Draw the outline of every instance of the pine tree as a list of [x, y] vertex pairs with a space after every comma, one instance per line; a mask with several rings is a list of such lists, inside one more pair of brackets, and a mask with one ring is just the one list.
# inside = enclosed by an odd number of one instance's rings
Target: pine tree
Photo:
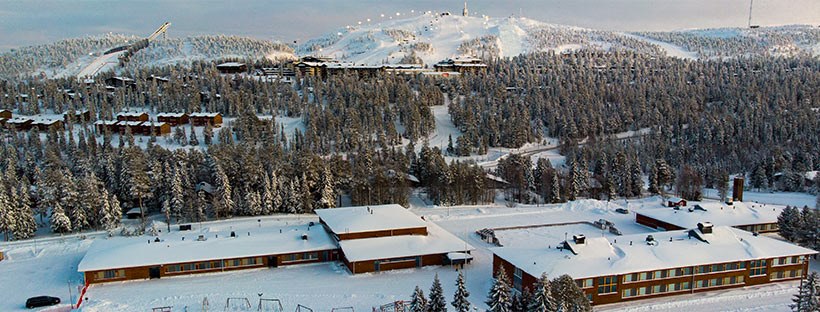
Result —
[[630, 175], [631, 173], [630, 182], [631, 180], [630, 189], [630, 193], [634, 196], [641, 196], [643, 191], [643, 184], [642, 173], [641, 169], [640, 164], [637, 159], [636, 159], [634, 164], [631, 167]]
[[70, 219], [66, 215], [59, 202], [55, 203], [52, 209], [51, 222], [51, 228], [53, 232], [62, 234], [70, 232], [72, 230], [71, 223]]
[[511, 312], [512, 306], [512, 299], [510, 295], [510, 287], [508, 284], [508, 279], [505, 270], [501, 268], [495, 279], [488, 296], [488, 300], [486, 303], [489, 307], [488, 311], [493, 312]]
[[658, 170], [656, 166], [653, 166], [648, 176], [649, 184], [648, 189], [649, 193], [655, 195], [660, 194], [660, 187], [658, 181]]
[[109, 196], [107, 191], [104, 187], [101, 193], [101, 197], [100, 204], [98, 208], [99, 210], [98, 214], [100, 217], [99, 223], [100, 227], [106, 230], [112, 230], [115, 226], [115, 217], [111, 213], [110, 201]]
[[31, 208], [31, 200], [29, 194], [30, 187], [24, 176], [18, 194], [17, 217], [15, 218], [17, 222], [14, 233], [15, 239], [27, 239], [33, 237], [37, 229], [37, 224], [35, 219], [33, 210]]
[[203, 131], [203, 140], [205, 145], [211, 145], [213, 138], [213, 129], [209, 122], [204, 128]]
[[271, 187], [271, 182], [269, 176], [265, 175], [263, 178], [263, 191], [261, 197], [261, 201], [262, 209], [261, 213], [264, 215], [269, 215], [275, 212], [274, 202], [274, 198]]
[[457, 312], [470, 312], [470, 303], [466, 300], [469, 296], [469, 292], [467, 291], [464, 279], [463, 271], [459, 271], [459, 274], [456, 283], [456, 290], [454, 294], [454, 298], [451, 304]]
[[123, 213], [120, 202], [116, 196], [112, 194], [109, 196], [109, 200], [110, 214], [112, 218], [112, 223], [109, 224], [109, 229], [112, 229], [120, 225], [122, 219]]
[[220, 165], [216, 163], [214, 173], [215, 189], [214, 208], [215, 216], [218, 218], [233, 215], [234, 209], [234, 202], [232, 198], [232, 188], [226, 174]]
[[188, 144], [188, 145], [193, 146], [197, 146], [199, 145], [199, 141], [196, 134], [195, 130], [192, 123]]
[[263, 210], [262, 206], [261, 199], [258, 193], [254, 191], [246, 191], [244, 198], [244, 203], [245, 209], [244, 214], [251, 216], [256, 216], [261, 214]]
[[820, 210], [812, 209], [807, 206], [804, 206], [801, 211], [800, 216], [802, 222], [797, 235], [797, 239], [803, 247], [817, 250], [820, 249]]
[[777, 220], [778, 222], [779, 234], [788, 241], [795, 242], [802, 227], [802, 221], [800, 212], [796, 208], [791, 206], [787, 206], [778, 216]]
[[552, 287], [546, 274], [544, 272], [535, 284], [535, 290], [533, 300], [529, 304], [528, 311], [533, 312], [552, 312], [557, 310], [557, 305], [552, 294]]
[[441, 284], [437, 274], [436, 274], [432, 285], [430, 291], [427, 312], [447, 312], [447, 307]]
[[13, 203], [7, 194], [5, 187], [2, 182], [0, 184], [0, 231], [3, 231], [5, 240], [10, 240], [13, 236], [13, 232], [17, 231], [16, 230], [17, 220], [15, 220], [15, 215], [14, 211], [16, 208], [12, 205]]
[[422, 289], [416, 286], [410, 302], [409, 312], [427, 312], [428, 307], [427, 300], [424, 294]]
[[335, 199], [335, 194], [333, 186], [333, 176], [328, 166], [324, 166], [324, 169], [319, 182], [320, 198], [318, 204], [319, 208], [330, 208], [335, 207], [336, 200]]
[[552, 290], [551, 292], [555, 300], [557, 311], [572, 311], [579, 312], [592, 311], [589, 301], [583, 292], [569, 275], [562, 275], [555, 279], [551, 282]]
[[801, 281], [798, 292], [792, 300], [793, 304], [789, 305], [793, 312], [815, 312], [820, 311], [820, 293], [818, 293], [818, 287], [820, 287], [820, 281], [817, 272], [811, 272]]
[[550, 189], [549, 202], [552, 203], [560, 203], [561, 201], [561, 197], [560, 193], [561, 191], [559, 177], [557, 173], [553, 174], [552, 181]]
[[170, 209], [170, 216], [178, 221], [182, 217], [182, 213], [185, 205], [184, 198], [185, 195], [183, 189], [181, 177], [181, 170], [174, 170], [171, 178], [169, 207]]

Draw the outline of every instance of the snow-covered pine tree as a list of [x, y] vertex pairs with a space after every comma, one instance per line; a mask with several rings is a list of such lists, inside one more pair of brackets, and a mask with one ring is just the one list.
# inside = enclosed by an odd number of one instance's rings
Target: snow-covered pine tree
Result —
[[512, 299], [510, 293], [510, 287], [508, 284], [508, 278], [505, 270], [501, 268], [495, 279], [488, 295], [488, 299], [486, 303], [489, 307], [488, 311], [493, 312], [511, 312], [512, 304]]
[[26, 178], [24, 177], [19, 189], [18, 194], [17, 217], [15, 218], [17, 222], [14, 233], [15, 239], [25, 239], [33, 237], [37, 229], [37, 224], [35, 219], [33, 210], [31, 208], [31, 201], [29, 193], [30, 188]]
[[100, 204], [98, 208], [99, 225], [102, 229], [109, 230], [113, 228], [113, 224], [115, 223], [113, 214], [111, 216], [111, 210], [109, 197], [108, 192], [105, 188], [102, 188], [101, 193]]
[[802, 246], [816, 250], [820, 249], [820, 210], [809, 208], [808, 206], [804, 206], [801, 211], [802, 224], [798, 233], [798, 240]]
[[787, 206], [779, 215], [777, 219], [778, 223], [778, 230], [780, 235], [788, 241], [795, 242], [802, 227], [802, 221], [800, 212], [796, 208], [791, 206]]
[[302, 213], [302, 202], [301, 197], [299, 191], [297, 191], [301, 189], [298, 179], [292, 179], [288, 185], [287, 193], [284, 199], [284, 204], [285, 208], [288, 213]]
[[70, 219], [66, 215], [64, 211], [59, 202], [56, 202], [52, 208], [51, 221], [51, 228], [54, 233], [58, 233], [62, 234], [70, 232], [72, 228]]
[[108, 224], [110, 230], [120, 225], [122, 219], [123, 213], [119, 199], [114, 194], [110, 194], [108, 201], [109, 201], [110, 213], [112, 219], [112, 223]]
[[191, 129], [189, 138], [188, 145], [193, 146], [197, 146], [199, 145], [199, 141], [196, 134], [196, 133], [192, 123], [191, 125]]
[[803, 279], [801, 281], [797, 294], [795, 294], [792, 300], [793, 303], [789, 305], [793, 312], [815, 312], [820, 311], [820, 293], [818, 293], [818, 287], [820, 287], [820, 281], [817, 272], [811, 272]]
[[330, 208], [335, 207], [336, 200], [335, 199], [333, 176], [328, 166], [324, 166], [324, 169], [321, 176], [319, 183], [320, 198], [318, 204], [319, 208]]
[[416, 286], [410, 302], [409, 312], [427, 312], [427, 300], [424, 294], [422, 289], [418, 286]]
[[616, 181], [615, 183], [614, 175], [610, 173], [610, 174], [607, 175], [605, 187], [607, 194], [607, 199], [610, 200], [615, 199], [617, 196]]
[[213, 137], [213, 129], [209, 122], [204, 128], [203, 131], [203, 141], [205, 145], [211, 145]]
[[557, 173], [555, 173], [552, 177], [552, 182], [551, 182], [549, 198], [549, 203], [560, 203], [561, 201], [561, 196], [560, 179]]
[[652, 167], [648, 176], [648, 189], [649, 193], [654, 195], [659, 194], [660, 194], [660, 187], [658, 181], [658, 170], [656, 166], [652, 166]]
[[86, 212], [83, 206], [78, 205], [71, 207], [70, 218], [73, 230], [77, 231], [81, 231], [88, 228], [89, 224]]
[[631, 175], [630, 180], [630, 193], [634, 196], [641, 196], [643, 191], [643, 185], [642, 172], [639, 160], [636, 158], [633, 163], [631, 167], [630, 174]]
[[581, 181], [582, 177], [581, 176], [579, 167], [576, 161], [571, 161], [570, 165], [570, 171], [569, 182], [567, 186], [567, 200], [571, 201], [575, 200], [581, 191], [581, 187], [582, 183]]
[[182, 176], [181, 170], [173, 170], [171, 179], [169, 204], [170, 206], [170, 216], [174, 219], [178, 221], [182, 216], [185, 205], [184, 197], [185, 195], [183, 189], [181, 176]]
[[582, 290], [577, 285], [571, 276], [564, 274], [551, 281], [552, 290], [552, 294], [555, 299], [557, 310], [555, 311], [564, 311], [583, 312], [592, 311], [591, 305]]
[[263, 207], [262, 206], [261, 199], [259, 195], [256, 191], [250, 191], [250, 190], [246, 192], [244, 197], [245, 215], [256, 216], [262, 214]]
[[436, 274], [432, 285], [430, 290], [428, 304], [427, 312], [447, 312], [447, 306], [442, 287], [439, 279], [438, 274]]
[[4, 234], [4, 238], [6, 241], [10, 240], [13, 236], [13, 232], [16, 231], [17, 220], [15, 220], [16, 215], [14, 212], [15, 208], [6, 191], [4, 184], [0, 180], [0, 229]]
[[216, 218], [225, 217], [233, 214], [234, 208], [234, 202], [232, 198], [232, 188], [225, 172], [219, 164], [215, 162], [214, 169], [215, 195], [214, 201], [215, 207], [213, 207]]
[[261, 214], [265, 215], [269, 215], [274, 213], [274, 209], [273, 202], [274, 201], [272, 192], [271, 187], [271, 182], [269, 177], [266, 173], [263, 177], [263, 188], [261, 196], [261, 203], [262, 209]]
[[718, 171], [715, 178], [715, 187], [718, 192], [718, 196], [720, 201], [724, 201], [727, 196], [729, 188], [729, 176], [726, 172]]
[[463, 271], [459, 271], [456, 283], [456, 290], [454, 294], [454, 298], [451, 304], [457, 312], [470, 312], [470, 304], [467, 299], [469, 297], [469, 293], [466, 288]]
[[535, 288], [532, 301], [528, 303], [528, 312], [552, 312], [557, 310], [557, 305], [552, 294], [552, 287], [549, 279], [544, 272], [535, 284]]
[[271, 192], [273, 195], [272, 207], [274, 212], [281, 212], [285, 211], [283, 207], [284, 200], [283, 195], [286, 190], [283, 183], [281, 179], [280, 179], [272, 172], [271, 179]]

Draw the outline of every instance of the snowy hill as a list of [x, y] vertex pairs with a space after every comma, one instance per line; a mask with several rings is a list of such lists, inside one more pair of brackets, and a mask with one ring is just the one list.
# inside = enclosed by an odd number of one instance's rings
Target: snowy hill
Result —
[[512, 57], [523, 53], [547, 51], [551, 50], [558, 52], [581, 49], [621, 49], [686, 58], [732, 57], [742, 55], [796, 55], [802, 53], [813, 55], [819, 54], [820, 31], [809, 26], [795, 26], [752, 29], [726, 29], [644, 33], [626, 33], [596, 30], [545, 23], [526, 18], [510, 17], [502, 18], [468, 17], [428, 12], [419, 16], [366, 25], [351, 26], [308, 41], [298, 47], [296, 53], [302, 55], [319, 55], [361, 64], [400, 63], [420, 60], [429, 65], [444, 59], [464, 55], [492, 57]]

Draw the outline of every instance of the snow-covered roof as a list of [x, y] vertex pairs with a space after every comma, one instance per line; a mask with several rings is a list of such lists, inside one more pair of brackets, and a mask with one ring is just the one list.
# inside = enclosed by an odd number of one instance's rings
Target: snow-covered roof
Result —
[[175, 118], [179, 118], [187, 114], [183, 113], [159, 113], [155, 116], [160, 117], [166, 117]]
[[18, 117], [13, 117], [15, 118], [8, 119], [7, 122], [9, 124], [22, 124], [26, 123], [33, 122], [33, 120], [28, 118]]
[[569, 250], [561, 250], [557, 248], [559, 242], [550, 242], [534, 241], [534, 245], [552, 245], [525, 248], [511, 247], [490, 248], [493, 253], [533, 276], [540, 276], [542, 272], [552, 277], [567, 274], [576, 279], [700, 265], [799, 255], [810, 255], [818, 252], [765, 236], [755, 236], [745, 231], [726, 226], [714, 227], [712, 234], [703, 234], [696, 230], [708, 243], [691, 236], [687, 230], [651, 233], [655, 241], [652, 245], [646, 243], [646, 234], [629, 235], [606, 238], [602, 237], [590, 238], [574, 254]]
[[145, 112], [121, 112], [117, 114], [117, 116], [130, 117], [139, 117], [146, 114]]
[[208, 117], [210, 118], [215, 117], [218, 115], [220, 115], [220, 113], [214, 113], [200, 112], [197, 112], [189, 114], [189, 117]]
[[114, 125], [118, 123], [120, 121], [116, 120], [99, 120], [94, 123], [96, 125]]
[[404, 235], [370, 238], [346, 240], [339, 241], [339, 244], [347, 260], [353, 262], [370, 260], [385, 259], [437, 254], [444, 254], [454, 252], [464, 252], [475, 249], [472, 246], [445, 230], [430, 222], [428, 225], [428, 235]]
[[52, 119], [35, 119], [32, 123], [32, 125], [52, 125], [58, 122], [62, 122], [62, 120]]
[[804, 175], [806, 179], [810, 180], [814, 180], [820, 171], [806, 171]]
[[145, 122], [142, 121], [122, 121], [118, 124], [124, 126], [133, 127], [141, 125]]
[[697, 226], [697, 223], [707, 221], [719, 226], [736, 226], [758, 224], [775, 223], [779, 214], [781, 213], [784, 207], [777, 205], [771, 205], [748, 202], [735, 202], [731, 206], [719, 201], [705, 201], [703, 202], [690, 202], [690, 206], [699, 205], [702, 209], [686, 209], [676, 210], [667, 207], [642, 209], [635, 212], [645, 216], [684, 228], [693, 228]]
[[218, 63], [217, 67], [238, 67], [245, 66], [245, 64], [244, 63], [234, 62], [227, 62], [219, 64]]
[[324, 209], [318, 209], [314, 211], [326, 225], [336, 234], [346, 233], [368, 232], [395, 229], [403, 229], [424, 227], [428, 225], [418, 216], [401, 206], [396, 204], [390, 204], [386, 205], [364, 206]]
[[685, 200], [679, 197], [669, 197], [668, 200], [670, 202], [677, 203]]
[[[237, 231], [237, 237], [231, 239], [230, 231], [218, 232], [209, 231], [199, 232], [177, 232], [161, 236], [161, 242], [155, 243], [153, 237], [142, 236], [138, 237], [119, 237], [95, 240], [78, 266], [79, 272], [190, 262], [294, 253], [327, 250], [338, 248], [330, 236], [319, 226], [312, 226], [309, 231], [307, 225], [284, 227], [280, 234], [278, 227], [269, 227], [250, 230], [251, 236], [246, 235], [248, 231]], [[204, 234], [206, 240], [202, 241], [197, 240], [199, 234]], [[302, 234], [308, 234], [308, 240], [301, 239]]]
[[139, 207], [129, 209], [126, 213], [127, 215], [134, 214], [140, 214], [142, 213]]

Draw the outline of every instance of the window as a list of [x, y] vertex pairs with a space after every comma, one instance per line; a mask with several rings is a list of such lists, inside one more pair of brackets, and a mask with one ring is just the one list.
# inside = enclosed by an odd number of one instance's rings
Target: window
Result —
[[166, 266], [166, 273], [171, 273], [180, 272], [181, 270], [181, 269], [180, 265], [176, 264], [174, 265], [170, 265]]
[[652, 287], [652, 291], [653, 295], [654, 293], [658, 293], [662, 292], [661, 287], [663, 285], [655, 285], [653, 286]]
[[690, 282], [683, 282], [682, 284], [681, 282], [681, 287], [679, 288], [683, 290], [687, 290], [691, 289], [691, 285]]
[[641, 287], [637, 288], [637, 296], [646, 295], [647, 293], [647, 287]]
[[622, 280], [623, 278], [623, 283], [633, 282], [632, 281], [634, 280], [635, 276], [635, 274], [624, 274]]
[[674, 277], [678, 276], [679, 269], [670, 269], [668, 270], [667, 271], [667, 276], [670, 277]]
[[103, 279], [112, 279], [121, 278], [125, 277], [125, 272], [122, 268], [118, 270], [109, 270], [98, 272], [96, 274], [96, 279], [102, 280]]
[[607, 277], [603, 277], [599, 278], [599, 281], [598, 294], [606, 294], [613, 293], [617, 292], [617, 280], [615, 276], [609, 276]]
[[764, 260], [754, 260], [750, 261], [750, 276], [762, 276], [767, 274], [766, 262], [765, 258]]
[[589, 288], [593, 286], [593, 280], [594, 279], [591, 278], [587, 279], [577, 280], [576, 283], [577, 284], [579, 288]]
[[680, 274], [678, 275], [692, 275], [692, 269], [691, 267], [688, 267], [680, 269]]
[[660, 279], [665, 277], [664, 274], [666, 272], [658, 270], [660, 271], [654, 271], [653, 274], [653, 279]]
[[523, 279], [523, 273], [521, 269], [516, 267], [514, 270], [513, 279], [513, 287], [516, 289], [522, 289]]
[[696, 274], [701, 274], [708, 273], [709, 271], [709, 266], [707, 265], [703, 265], [696, 267]]
[[636, 280], [640, 281], [647, 280], [648, 278], [648, 274], [645, 272], [643, 272], [638, 274], [638, 279]]
[[632, 297], [636, 295], [635, 289], [633, 289], [629, 288], [631, 289], [626, 289], [622, 291], [622, 297], [625, 298]]

